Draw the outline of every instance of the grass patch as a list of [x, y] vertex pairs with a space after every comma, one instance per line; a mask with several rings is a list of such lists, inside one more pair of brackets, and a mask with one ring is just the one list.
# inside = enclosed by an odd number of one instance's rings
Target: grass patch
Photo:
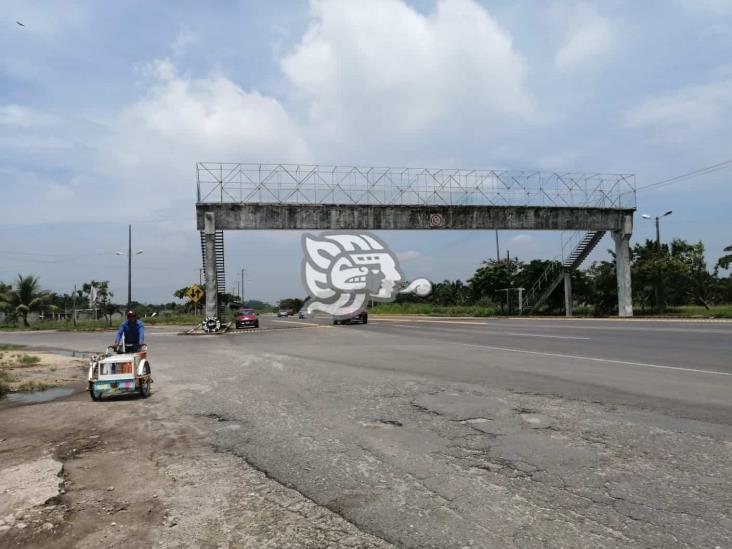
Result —
[[[122, 322], [127, 320], [118, 318], [112, 321], [111, 327], [105, 319], [97, 320], [89, 320], [77, 321], [75, 326], [71, 320], [49, 320], [34, 323], [29, 327], [24, 327], [21, 325], [0, 325], [0, 331], [33, 331], [46, 330], [69, 331], [97, 331], [116, 330]], [[162, 325], [166, 324], [175, 325], [192, 325], [199, 324], [203, 319], [202, 315], [184, 314], [178, 315], [166, 315], [139, 319], [147, 326]], [[8, 345], [6, 350], [22, 349], [25, 346], [20, 346]], [[6, 346], [0, 346], [1, 351]]]
[[144, 318], [141, 319], [145, 325], [162, 325], [166, 324], [175, 325], [190, 325], [199, 324], [205, 318], [201, 315], [187, 314], [176, 314], [174, 315], [167, 315]]
[[4, 370], [0, 369], [0, 382], [4, 382], [8, 383], [16, 381], [16, 377], [12, 374], [11, 373]]
[[495, 316], [499, 313], [495, 307], [469, 306], [443, 306], [428, 304], [398, 304], [388, 303], [377, 305], [369, 310], [369, 314], [417, 314], [433, 316], [467, 316], [482, 317]]
[[54, 387], [54, 385], [38, 381], [27, 381], [22, 383], [17, 387], [16, 392], [33, 392], [46, 390], [50, 388]]
[[10, 392], [10, 388], [9, 383], [15, 382], [17, 380], [15, 376], [9, 372], [4, 370], [0, 369], [0, 398], [9, 392]]
[[41, 358], [37, 356], [33, 355], [24, 354], [22, 355], [18, 355], [16, 359], [17, 363], [23, 365], [32, 365], [37, 364], [41, 362]]
[[[8, 344], [0, 344], [0, 351], [11, 351], [23, 349], [27, 346], [24, 345]], [[2, 356], [1, 353], [0, 356]]]
[[638, 314], [663, 317], [680, 317], [723, 318], [732, 318], [732, 305], [711, 305], [709, 309], [699, 305], [684, 305], [686, 306], [670, 307], [662, 313], [646, 312], [639, 312]]

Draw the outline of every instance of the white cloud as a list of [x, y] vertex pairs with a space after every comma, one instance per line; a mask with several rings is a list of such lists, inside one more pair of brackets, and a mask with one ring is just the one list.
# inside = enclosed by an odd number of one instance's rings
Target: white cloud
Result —
[[722, 81], [686, 87], [669, 93], [650, 98], [627, 111], [624, 116], [624, 126], [632, 128], [646, 128], [660, 131], [667, 140], [684, 140], [728, 127], [728, 121], [732, 115], [732, 79]]
[[178, 33], [175, 39], [171, 45], [171, 49], [174, 55], [180, 56], [186, 53], [191, 45], [197, 43], [199, 38], [197, 34], [193, 33], [189, 29], [183, 28]]
[[162, 157], [188, 162], [188, 170], [196, 160], [251, 161], [274, 159], [286, 161], [301, 161], [310, 159], [309, 148], [285, 110], [278, 101], [254, 91], [247, 92], [230, 80], [222, 76], [194, 79], [178, 75], [174, 66], [165, 60], [153, 64], [153, 73], [156, 79], [145, 97], [123, 111], [114, 124], [122, 132], [129, 160], [133, 162], [150, 156], [149, 151], [139, 145], [146, 140], [153, 149], [165, 148], [170, 156]]
[[555, 66], [559, 69], [570, 69], [586, 63], [603, 55], [611, 50], [613, 43], [613, 23], [607, 18], [600, 15], [592, 8], [583, 4], [575, 6], [572, 14], [566, 20], [570, 27], [567, 32], [564, 43], [557, 52], [555, 56]]
[[680, 0], [681, 4], [688, 9], [693, 10], [703, 10], [721, 14], [732, 14], [732, 1], [728, 0]]
[[403, 262], [411, 261], [420, 257], [421, 253], [419, 251], [411, 250], [406, 251], [398, 252], [396, 254], [398, 259]]
[[73, 189], [70, 186], [57, 183], [50, 183], [47, 188], [44, 194], [44, 200], [55, 203], [54, 206], [58, 207], [58, 202], [67, 201], [74, 198], [75, 194]]
[[528, 244], [533, 242], [533, 239], [531, 235], [525, 234], [520, 234], [512, 237], [510, 240], [511, 243], [522, 245], [520, 244]]
[[293, 53], [281, 60], [282, 69], [295, 87], [297, 93], [308, 102], [310, 118], [323, 134], [336, 138], [348, 134], [358, 139], [372, 133], [381, 138], [410, 135], [439, 123], [442, 129], [512, 117], [526, 119], [535, 113], [532, 100], [525, 88], [526, 62], [515, 50], [510, 36], [485, 9], [472, 0], [439, 0], [435, 12], [427, 16], [420, 14], [401, 0], [312, 0], [311, 5], [312, 20], [307, 32]]
[[[54, 132], [59, 140], [73, 142], [75, 147], [67, 152], [59, 150], [54, 168], [58, 172], [50, 182], [45, 174], [36, 180], [27, 173], [16, 173], [12, 178], [25, 192], [14, 198], [22, 202], [28, 192], [45, 199], [38, 207], [37, 214], [49, 223], [77, 217], [89, 221], [109, 219], [108, 208], [99, 208], [101, 204], [112, 205], [115, 212], [124, 212], [125, 218], [148, 219], [160, 215], [172, 216], [181, 225], [191, 226], [195, 217], [189, 212], [185, 215], [172, 214], [171, 210], [195, 199], [195, 161], [302, 161], [311, 159], [310, 149], [280, 103], [255, 91], [245, 91], [226, 77], [190, 78], [179, 74], [171, 63], [162, 61], [152, 64], [144, 86], [147, 90], [140, 98], [107, 118], [81, 128], [71, 118], [55, 125]], [[37, 126], [48, 116], [17, 106], [0, 110], [0, 122], [30, 126], [25, 139], [41, 138], [45, 129]], [[24, 223], [29, 220], [16, 209], [4, 218], [7, 223]], [[76, 199], [61, 211], [53, 205], [53, 201], [68, 198], [72, 192]], [[74, 187], [67, 186], [68, 173], [74, 174]]]
[[53, 123], [54, 117], [45, 114], [29, 108], [20, 106], [16, 104], [0, 105], [0, 125], [15, 126], [23, 128], [29, 128], [39, 126], [45, 126]]

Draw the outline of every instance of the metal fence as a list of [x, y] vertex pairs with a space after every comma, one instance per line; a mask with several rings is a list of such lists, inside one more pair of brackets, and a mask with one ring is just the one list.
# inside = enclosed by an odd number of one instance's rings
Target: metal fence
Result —
[[202, 203], [348, 204], [353, 205], [422, 205], [433, 206], [466, 205], [585, 207], [616, 209], [632, 209], [636, 208], [635, 176], [630, 174], [569, 173], [525, 171], [337, 166], [198, 162], [197, 167], [197, 201]]

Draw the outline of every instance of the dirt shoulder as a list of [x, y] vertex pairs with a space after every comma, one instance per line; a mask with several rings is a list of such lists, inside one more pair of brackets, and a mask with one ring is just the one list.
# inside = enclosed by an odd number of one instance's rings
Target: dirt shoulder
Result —
[[22, 349], [12, 349], [8, 350], [0, 350], [0, 382], [4, 383], [9, 391], [13, 393], [27, 393], [62, 386], [79, 385], [84, 378], [88, 364], [87, 360], [81, 357], [71, 357], [47, 352]]
[[235, 456], [214, 451], [210, 441], [217, 431], [235, 428], [213, 418], [191, 416], [176, 410], [171, 399], [155, 391], [149, 399], [123, 397], [92, 403], [80, 382], [77, 393], [59, 401], [0, 409], [0, 546], [7, 547], [222, 547], [388, 547], [387, 543], [364, 533], [340, 517], [270, 479]]

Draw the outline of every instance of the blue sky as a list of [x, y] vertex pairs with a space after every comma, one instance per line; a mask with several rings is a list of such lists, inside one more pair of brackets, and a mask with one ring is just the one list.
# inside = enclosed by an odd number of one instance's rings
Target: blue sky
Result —
[[[357, 0], [186, 2], [9, 1], [4, 2], [0, 27], [0, 280], [8, 281], [19, 272], [38, 274], [44, 287], [63, 292], [88, 279], [109, 279], [118, 299], [125, 300], [126, 262], [113, 252], [126, 248], [126, 224], [133, 223], [134, 246], [145, 251], [135, 258], [135, 297], [147, 301], [169, 300], [173, 290], [197, 280], [201, 254], [194, 221], [196, 160], [485, 168], [533, 168], [549, 170], [636, 173], [638, 186], [732, 158], [732, 0], [603, 1]], [[663, 221], [662, 237], [705, 241], [710, 265], [732, 241], [730, 169], [639, 194], [639, 213], [675, 212]], [[226, 255], [230, 281], [241, 267], [247, 267], [246, 294], [270, 300], [303, 293], [299, 275], [299, 233], [227, 233]], [[403, 266], [408, 277], [468, 278], [483, 259], [496, 254], [493, 233], [384, 233], [382, 237], [405, 258]], [[558, 233], [502, 233], [500, 247], [523, 259], [551, 258], [560, 253]], [[652, 224], [636, 216], [635, 242], [654, 235]], [[607, 236], [590, 259], [605, 258], [611, 242]]]

